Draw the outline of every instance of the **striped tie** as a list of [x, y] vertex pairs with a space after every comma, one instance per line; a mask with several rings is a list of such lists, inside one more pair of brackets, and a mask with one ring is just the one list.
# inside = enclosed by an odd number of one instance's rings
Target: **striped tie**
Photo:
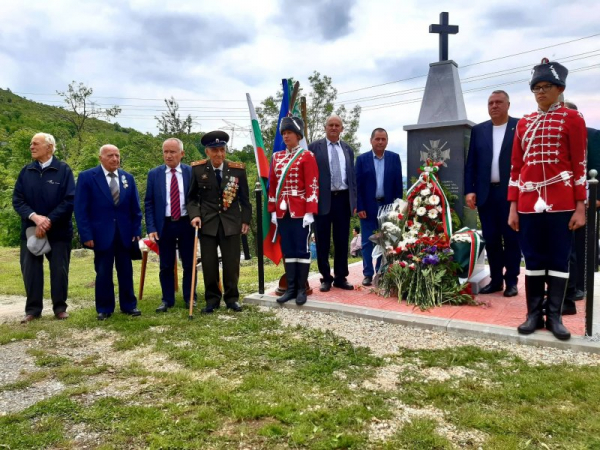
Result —
[[118, 176], [113, 172], [112, 172], [108, 174], [111, 179], [109, 185], [110, 191], [113, 199], [114, 205], [118, 205], [119, 201], [119, 188], [118, 183], [116, 177]]
[[176, 169], [171, 168], [171, 178], [170, 191], [171, 213], [171, 219], [175, 221], [180, 219], [181, 215], [180, 200], [180, 195], [178, 182], [176, 174]]

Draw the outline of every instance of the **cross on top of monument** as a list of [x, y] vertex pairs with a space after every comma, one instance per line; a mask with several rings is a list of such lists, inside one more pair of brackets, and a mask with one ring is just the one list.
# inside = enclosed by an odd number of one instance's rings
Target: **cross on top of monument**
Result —
[[448, 61], [448, 34], [457, 34], [459, 31], [459, 27], [455, 25], [449, 25], [449, 16], [448, 12], [441, 12], [440, 15], [440, 24], [434, 24], [430, 25], [429, 30], [430, 33], [439, 33], [439, 57], [440, 61]]

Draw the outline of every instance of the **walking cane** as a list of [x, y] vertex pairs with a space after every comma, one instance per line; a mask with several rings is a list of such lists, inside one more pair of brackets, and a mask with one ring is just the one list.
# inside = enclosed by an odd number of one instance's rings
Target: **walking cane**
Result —
[[189, 320], [193, 319], [194, 298], [195, 288], [194, 290], [196, 280], [197, 266], [197, 260], [196, 262], [197, 255], [198, 235], [198, 231], [199, 227], [195, 225], [195, 235], [193, 253], [193, 266], [191, 286], [189, 304]]

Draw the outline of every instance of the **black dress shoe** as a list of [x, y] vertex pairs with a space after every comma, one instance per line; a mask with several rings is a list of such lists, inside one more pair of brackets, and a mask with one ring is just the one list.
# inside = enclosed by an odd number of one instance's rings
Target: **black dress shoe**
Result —
[[330, 291], [331, 287], [331, 281], [322, 281], [320, 287], [320, 291], [322, 292], [326, 292]]
[[334, 281], [333, 284], [334, 287], [339, 288], [345, 290], [354, 290], [354, 286], [350, 284], [345, 280], [338, 282]]
[[488, 294], [500, 291], [503, 289], [502, 285], [492, 285], [491, 283], [483, 287], [479, 292], [479, 294]]
[[102, 321], [103, 321], [111, 317], [112, 313], [98, 313], [97, 318], [97, 320]]
[[573, 303], [573, 306], [564, 306], [563, 304], [562, 311], [562, 315], [575, 315], [577, 314], [577, 310], [575, 305]]
[[166, 312], [168, 311], [169, 307], [164, 301], [155, 311], [158, 313], [162, 312]]
[[[193, 306], [194, 308], [197, 307], [197, 302], [195, 299], [193, 302]], [[185, 305], [186, 309], [190, 310], [189, 309], [189, 302], [186, 302]]]
[[513, 286], [508, 286], [504, 292], [504, 297], [513, 297], [518, 295], [518, 289], [516, 285], [511, 285]]
[[235, 312], [241, 312], [243, 308], [242, 307], [238, 302], [234, 302], [232, 303], [227, 305], [227, 309], [230, 309], [234, 311]]
[[575, 297], [574, 300], [579, 301], [579, 300], [583, 300], [585, 296], [585, 292], [581, 290], [577, 289], [575, 293]]
[[134, 309], [127, 311], [123, 311], [124, 314], [132, 316], [132, 317], [141, 316], [141, 312], [139, 309], [135, 308]]
[[214, 313], [214, 308], [212, 307], [205, 307], [200, 310], [201, 314], [210, 314]]
[[362, 285], [365, 286], [371, 286], [372, 284], [372, 277], [370, 276], [365, 276], [362, 282]]

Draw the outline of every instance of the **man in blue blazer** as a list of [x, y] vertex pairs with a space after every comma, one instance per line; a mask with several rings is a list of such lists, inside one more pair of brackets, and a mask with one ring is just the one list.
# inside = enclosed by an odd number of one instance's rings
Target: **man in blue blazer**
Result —
[[142, 216], [137, 188], [133, 176], [119, 168], [120, 164], [120, 152], [116, 146], [108, 144], [101, 147], [99, 157], [100, 165], [80, 173], [77, 181], [74, 208], [80, 239], [84, 246], [94, 250], [94, 262], [96, 274], [95, 291], [95, 299], [98, 320], [105, 320], [113, 314], [115, 307], [115, 299], [113, 279], [113, 263], [116, 267], [119, 289], [119, 298], [120, 308], [123, 313], [133, 316], [141, 315], [133, 289], [133, 274], [131, 253], [141, 236], [141, 224]]
[[488, 100], [488, 112], [492, 119], [472, 127], [470, 145], [464, 174], [466, 203], [469, 208], [478, 210], [489, 263], [491, 282], [480, 291], [481, 295], [501, 291], [506, 286], [503, 296], [510, 297], [518, 295], [517, 281], [520, 270], [521, 253], [517, 233], [508, 226], [508, 218], [510, 205], [507, 199], [508, 184], [510, 176], [511, 158], [515, 129], [518, 119], [509, 117], [508, 112], [510, 105], [508, 94], [501, 90], [493, 91]]
[[396, 198], [402, 198], [403, 193], [401, 160], [397, 153], [386, 151], [388, 140], [388, 135], [386, 130], [382, 128], [375, 128], [371, 135], [372, 151], [364, 153], [358, 156], [356, 162], [357, 202], [358, 215], [360, 219], [362, 236], [363, 270], [364, 278], [362, 284], [369, 287], [372, 283], [372, 277], [379, 268], [380, 262], [379, 257], [374, 270], [372, 256], [373, 244], [369, 239], [375, 229], [379, 228], [377, 217], [378, 211], [381, 206], [391, 204]]
[[[192, 275], [195, 265], [193, 259], [194, 230], [190, 223], [188, 212], [186, 208], [186, 195], [189, 190], [192, 171], [190, 166], [180, 163], [185, 154], [182, 141], [176, 138], [169, 138], [162, 144], [164, 164], [153, 169], [148, 174], [145, 201], [145, 217], [147, 230], [150, 240], [157, 243], [159, 248], [160, 270], [159, 276], [162, 292], [162, 302], [155, 312], [165, 312], [175, 304], [175, 268], [177, 263], [176, 252], [178, 247], [183, 267], [182, 289], [184, 300], [189, 308]], [[194, 303], [196, 298], [194, 285]]]
[[[348, 271], [348, 248], [351, 216], [356, 210], [356, 181], [354, 169], [354, 150], [346, 143], [340, 140], [340, 136], [343, 130], [343, 124], [341, 118], [336, 115], [332, 115], [327, 120], [325, 125], [326, 137], [309, 144], [308, 148], [315, 156], [319, 172], [319, 190], [318, 213], [315, 219], [315, 230], [318, 268], [322, 276], [321, 281], [320, 291], [325, 292], [329, 291], [332, 286], [351, 291], [354, 287], [347, 282]], [[333, 231], [334, 261], [334, 274], [332, 277], [329, 261], [330, 239]]]

